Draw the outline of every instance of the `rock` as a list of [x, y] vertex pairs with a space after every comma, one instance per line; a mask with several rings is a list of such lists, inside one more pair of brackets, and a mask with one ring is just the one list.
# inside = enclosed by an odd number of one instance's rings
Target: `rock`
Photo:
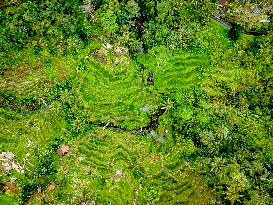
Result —
[[52, 183], [48, 185], [45, 191], [48, 192], [55, 189], [56, 188], [56, 184], [54, 183]]
[[145, 51], [144, 47], [140, 47], [139, 50], [142, 55]]
[[8, 172], [12, 170], [13, 169], [14, 169], [18, 172], [20, 173], [24, 173], [24, 170], [22, 166], [20, 166], [19, 162], [16, 162], [18, 161], [14, 159], [14, 154], [11, 152], [2, 152], [0, 155], [0, 159], [2, 162], [1, 167], [0, 165], [0, 169], [6, 172]]
[[95, 201], [83, 200], [81, 201], [81, 205], [96, 205]]
[[58, 150], [57, 149], [57, 153], [60, 157], [65, 155], [66, 154], [70, 151], [70, 148], [67, 146], [63, 144], [62, 144]]
[[266, 19], [261, 19], [260, 22], [263, 23], [269, 23], [271, 21]]
[[113, 46], [108, 43], [103, 43], [105, 44], [102, 44], [104, 48], [109, 49], [113, 48], [111, 47]]
[[9, 171], [13, 169], [13, 167], [11, 163], [9, 162], [4, 162], [2, 163], [3, 171]]
[[77, 160], [79, 161], [83, 161], [84, 159], [84, 157], [78, 157]]
[[116, 47], [114, 50], [115, 54], [117, 55], [121, 55], [122, 53], [122, 51], [120, 47]]
[[16, 178], [11, 178], [10, 181], [11, 182], [13, 183], [14, 182], [18, 179]]
[[94, 13], [94, 7], [92, 5], [88, 4], [87, 5], [83, 5], [79, 7], [83, 10], [84, 13], [90, 14]]
[[150, 138], [159, 136], [158, 135], [157, 132], [153, 130], [148, 134], [149, 139]]
[[156, 131], [152, 130], [148, 135], [148, 137], [153, 139], [158, 142], [162, 143], [166, 142], [165, 141], [164, 137], [159, 135]]
[[151, 105], [146, 105], [142, 107], [141, 110], [145, 112], [150, 110], [153, 106]]
[[158, 136], [160, 137], [156, 138], [156, 141], [162, 143], [164, 143], [165, 140], [163, 136]]
[[10, 160], [14, 158], [14, 154], [11, 152], [6, 152], [5, 155], [6, 158], [10, 159]]
[[147, 80], [148, 84], [150, 85], [154, 85], [153, 76], [153, 74], [154, 73], [150, 72], [148, 77]]
[[128, 53], [128, 48], [118, 47], [114, 47], [114, 53], [119, 56], [123, 54]]
[[7, 188], [9, 190], [13, 193], [18, 193], [19, 191], [19, 190], [15, 183], [13, 182], [5, 182], [4, 184]]
[[28, 140], [27, 145], [27, 147], [29, 147], [34, 143], [32, 141]]
[[122, 174], [121, 170], [116, 170], [115, 175], [115, 180], [118, 181], [119, 181], [122, 176]]
[[24, 173], [24, 170], [22, 166], [20, 166], [20, 164], [13, 161], [12, 162], [12, 168], [16, 170], [16, 171], [20, 173]]
[[123, 48], [123, 53], [128, 53], [129, 51], [129, 49], [127, 48]]
[[258, 9], [257, 7], [253, 9], [253, 13], [257, 15], [257, 14], [261, 14], [260, 13], [259, 7]]

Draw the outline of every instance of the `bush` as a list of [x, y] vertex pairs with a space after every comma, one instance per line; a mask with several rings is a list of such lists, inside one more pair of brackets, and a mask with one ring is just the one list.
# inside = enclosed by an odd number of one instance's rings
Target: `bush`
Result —
[[243, 28], [240, 26], [234, 24], [230, 30], [229, 29], [228, 35], [230, 39], [234, 41], [238, 40], [241, 36], [243, 32]]

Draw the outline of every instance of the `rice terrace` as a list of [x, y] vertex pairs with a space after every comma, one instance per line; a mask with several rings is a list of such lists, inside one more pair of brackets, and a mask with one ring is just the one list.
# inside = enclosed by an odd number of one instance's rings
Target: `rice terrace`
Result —
[[1, 0], [0, 5], [0, 205], [38, 205], [42, 204], [75, 205], [125, 204], [140, 205], [144, 204], [235, 205], [273, 205], [273, 31], [273, 0], [220, 0], [26, 0]]

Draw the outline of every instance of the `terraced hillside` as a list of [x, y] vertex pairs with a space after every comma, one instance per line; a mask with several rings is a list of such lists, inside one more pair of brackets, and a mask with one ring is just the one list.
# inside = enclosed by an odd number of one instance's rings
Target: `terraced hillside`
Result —
[[[183, 140], [174, 144], [168, 138], [163, 144], [145, 136], [138, 136], [116, 132], [109, 131], [99, 128], [79, 139], [71, 142], [72, 152], [62, 159], [58, 172], [65, 175], [66, 186], [57, 185], [57, 189], [46, 193], [45, 201], [50, 202], [62, 194], [62, 203], [67, 204], [91, 203], [93, 200], [97, 204], [197, 204], [208, 204], [214, 202], [213, 194], [204, 184], [201, 178], [192, 173], [192, 164], [183, 159], [183, 154], [187, 153], [194, 152], [193, 146], [190, 142]], [[33, 199], [32, 204], [36, 204], [39, 198]], [[169, 150], [168, 147], [174, 147]]]
[[[273, 37], [269, 28], [267, 35], [246, 35], [240, 26], [233, 25], [230, 30], [210, 17], [217, 12], [217, 0], [192, 1], [180, 0], [83, 0], [50, 0], [1, 0], [0, 5], [0, 205], [51, 204], [69, 205], [122, 204], [221, 204], [228, 205], [250, 204], [273, 205], [273, 111], [273, 55], [272, 51]], [[268, 17], [260, 25], [272, 26], [272, 5], [265, 0], [260, 4], [248, 0], [230, 5], [241, 12], [250, 12], [257, 17], [265, 11]]]
[[[160, 62], [161, 56], [154, 55], [152, 51], [139, 59], [139, 64], [133, 62], [122, 68], [110, 64], [103, 67], [101, 62], [91, 59], [84, 62], [84, 69], [71, 73], [68, 79], [56, 84], [42, 98], [48, 106], [43, 103], [38, 104], [26, 113], [22, 110], [26, 108], [15, 109], [7, 107], [2, 108], [1, 122], [6, 126], [1, 131], [1, 150], [12, 150], [26, 171], [23, 177], [12, 171], [9, 176], [16, 176], [21, 178], [23, 199], [32, 204], [43, 203], [53, 203], [56, 199], [59, 203], [68, 204], [91, 203], [93, 200], [97, 204], [172, 204], [177, 203], [204, 204], [213, 203], [214, 196], [211, 190], [206, 186], [201, 177], [191, 173], [195, 166], [186, 158], [195, 152], [195, 147], [191, 140], [181, 137], [174, 142], [170, 127], [165, 127], [161, 116], [155, 116], [158, 122], [150, 128], [153, 114], [162, 107], [166, 110], [164, 115], [168, 115], [169, 110], [173, 109], [171, 101], [166, 96], [175, 95], [180, 92], [185, 92], [199, 86], [200, 77], [206, 64], [204, 58], [188, 53], [178, 53], [172, 57], [170, 51], [162, 52], [169, 57], [166, 61]], [[68, 144], [72, 151], [62, 158], [58, 158], [55, 151], [61, 143]], [[155, 85], [151, 87], [146, 81], [149, 72], [153, 72]], [[25, 91], [15, 89], [7, 91], [16, 98], [18, 94]], [[143, 130], [137, 134], [130, 134], [130, 130]], [[2, 96], [2, 104], [10, 99]], [[113, 126], [120, 127], [119, 131], [114, 131]], [[33, 91], [31, 97], [39, 99]], [[52, 69], [60, 70], [51, 63]], [[82, 62], [80, 57], [75, 66]], [[143, 59], [148, 63], [143, 65]], [[31, 103], [27, 108], [31, 109]], [[17, 149], [13, 149], [16, 143]], [[55, 187], [51, 191], [50, 186]], [[146, 106], [147, 110], [142, 108]]]

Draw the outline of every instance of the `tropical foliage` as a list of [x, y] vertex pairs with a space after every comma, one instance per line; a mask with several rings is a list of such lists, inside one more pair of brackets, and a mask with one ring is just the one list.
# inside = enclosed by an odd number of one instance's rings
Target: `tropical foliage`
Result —
[[[241, 26], [229, 30], [209, 17], [217, 12], [217, 2], [208, 0], [196, 1], [175, 0], [155, 1], [132, 0], [50, 1], [13, 0], [0, 3], [0, 140], [0, 204], [195, 204], [272, 204], [273, 137], [272, 52], [273, 38], [270, 25], [263, 27], [269, 34], [262, 36], [243, 35], [244, 28], [255, 28], [255, 22], [242, 21], [238, 18], [234, 23]], [[245, 8], [251, 3], [232, 1], [227, 6], [228, 10]], [[271, 19], [272, 11], [267, 10], [267, 14]], [[262, 1], [259, 8], [266, 8]]]

